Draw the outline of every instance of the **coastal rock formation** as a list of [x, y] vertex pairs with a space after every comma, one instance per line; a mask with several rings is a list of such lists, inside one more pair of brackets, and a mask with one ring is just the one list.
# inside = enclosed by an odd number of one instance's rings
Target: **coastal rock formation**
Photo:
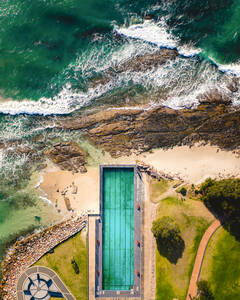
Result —
[[84, 150], [75, 143], [73, 142], [61, 142], [63, 143], [58, 143], [56, 144], [51, 148], [45, 151], [44, 153], [52, 162], [56, 164], [63, 170], [73, 171], [76, 172], [80, 171], [81, 172], [86, 172], [86, 170], [85, 165], [87, 161], [86, 160], [87, 156]]
[[222, 148], [229, 149], [237, 149], [240, 145], [240, 110], [229, 105], [229, 102], [217, 94], [211, 92], [212, 98], [202, 102], [196, 109], [190, 109], [175, 110], [161, 106], [145, 109], [140, 107], [112, 109], [90, 115], [86, 117], [74, 118], [65, 118], [59, 121], [58, 127], [63, 129], [83, 131], [88, 139], [96, 145], [108, 152], [114, 157], [131, 154], [133, 152], [137, 153], [160, 147], [165, 148], [171, 147], [180, 144], [191, 144], [201, 141], [209, 142]]
[[36, 150], [36, 149], [31, 148], [28, 146], [24, 145], [22, 140], [16, 140], [14, 141], [10, 141], [0, 142], [0, 149], [6, 150], [6, 154], [10, 156], [13, 155], [17, 155], [22, 156], [24, 155], [29, 157], [33, 160], [41, 160], [41, 158]]
[[106, 84], [117, 74], [128, 71], [135, 72], [143, 72], [148, 70], [154, 67], [156, 67], [165, 63], [169, 60], [173, 60], [180, 54], [176, 51], [178, 50], [170, 49], [163, 49], [151, 54], [140, 55], [136, 57], [132, 58], [127, 61], [108, 70], [102, 75], [98, 77], [94, 77], [90, 82], [91, 87], [95, 86], [99, 84]]
[[43, 158], [39, 155], [38, 155], [37, 151], [27, 146], [20, 146], [18, 145], [12, 148], [13, 149], [8, 149], [6, 153], [7, 155], [12, 156], [16, 155], [21, 156], [25, 156], [29, 157], [32, 161], [36, 161], [40, 162], [42, 159]]
[[175, 175], [168, 174], [161, 171], [159, 171], [156, 169], [151, 165], [147, 164], [142, 161], [137, 160], [136, 163], [138, 170], [141, 172], [148, 174], [151, 178], [159, 180], [163, 179], [168, 180], [172, 180], [177, 179], [182, 181], [182, 180], [179, 176], [175, 174]]
[[232, 102], [229, 96], [220, 92], [219, 90], [215, 88], [216, 89], [211, 89], [208, 91], [202, 94], [201, 94], [197, 97], [200, 103], [205, 104], [209, 104], [213, 103], [218, 104], [223, 104], [230, 105]]
[[226, 85], [229, 90], [233, 93], [237, 92], [239, 89], [239, 79], [238, 77], [234, 77], [226, 84], [228, 85]]
[[147, 54], [143, 56], [138, 56], [126, 62], [119, 66], [115, 69], [117, 73], [126, 71], [126, 70], [134, 72], [140, 72], [148, 70], [152, 68], [152, 67], [156, 67], [165, 63], [169, 60], [173, 60], [180, 54], [176, 51], [178, 50], [170, 49], [162, 49], [157, 52], [152, 54]]

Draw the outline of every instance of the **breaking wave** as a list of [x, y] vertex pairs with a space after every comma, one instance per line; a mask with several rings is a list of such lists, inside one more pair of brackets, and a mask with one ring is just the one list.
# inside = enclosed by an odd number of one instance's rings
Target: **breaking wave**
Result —
[[[16, 100], [0, 102], [0, 112], [4, 114], [15, 115], [19, 114], [40, 115], [56, 115], [67, 114], [86, 106], [104, 96], [109, 95], [114, 91], [123, 87], [127, 87], [132, 84], [136, 84], [145, 88], [150, 95], [159, 94], [158, 102], [164, 105], [177, 109], [185, 107], [193, 107], [198, 103], [197, 96], [199, 93], [204, 92], [213, 87], [223, 90], [224, 86], [221, 79], [224, 73], [232, 75], [240, 75], [240, 65], [236, 64], [232, 65], [224, 65], [218, 64], [210, 57], [204, 60], [204, 54], [202, 50], [190, 44], [182, 44], [178, 38], [173, 36], [165, 23], [164, 19], [156, 23], [153, 21], [145, 21], [140, 24], [134, 24], [127, 27], [115, 27], [114, 31], [128, 39], [124, 43], [115, 45], [116, 46], [109, 50], [110, 45], [105, 45], [93, 47], [90, 51], [81, 53], [78, 57], [75, 62], [70, 64], [65, 72], [66, 76], [69, 80], [58, 94], [51, 98], [44, 97], [36, 101], [29, 100], [17, 101]], [[145, 72], [130, 72], [126, 71], [120, 74], [116, 74], [110, 80], [105, 83], [101, 83], [93, 87], [88, 87], [88, 80], [99, 74], [103, 77], [105, 71], [127, 61], [132, 58], [149, 53], [153, 53], [160, 48], [177, 49], [180, 55], [174, 62], [170, 61], [164, 65]], [[85, 81], [85, 89], [75, 89], [76, 82], [80, 80], [79, 73]]]

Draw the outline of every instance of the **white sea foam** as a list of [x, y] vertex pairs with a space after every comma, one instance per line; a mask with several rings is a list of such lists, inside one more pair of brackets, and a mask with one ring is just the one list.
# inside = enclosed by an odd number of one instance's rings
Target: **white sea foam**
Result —
[[90, 88], [87, 93], [81, 92], [76, 92], [71, 89], [71, 85], [67, 84], [60, 93], [56, 96], [52, 98], [42, 98], [36, 102], [30, 100], [18, 101], [13, 101], [5, 102], [0, 104], [0, 112], [7, 114], [14, 115], [18, 114], [41, 115], [63, 114], [67, 114], [73, 111], [82, 107], [88, 103], [95, 98], [100, 96], [109, 90], [109, 85], [101, 85], [94, 88]]
[[[180, 55], [187, 57], [192, 57], [198, 55], [203, 51], [199, 48], [197, 48], [192, 44], [186, 44], [180, 45], [180, 39], [174, 36], [170, 33], [168, 28], [163, 18], [160, 22], [156, 23], [150, 20], [143, 21], [145, 23], [132, 25], [128, 27], [120, 27], [115, 30], [120, 34], [131, 38], [136, 39], [142, 40], [156, 45], [160, 47], [172, 49], [177, 49]], [[235, 75], [240, 76], [240, 61], [236, 63], [232, 64], [220, 64], [215, 61], [212, 57], [209, 57], [210, 61], [211, 61], [217, 66], [220, 71], [228, 73]]]
[[143, 22], [145, 23], [132, 25], [128, 27], [120, 27], [115, 30], [120, 34], [132, 38], [143, 40], [161, 47], [172, 49], [177, 49], [180, 54], [186, 57], [191, 57], [196, 55], [200, 53], [201, 49], [194, 48], [194, 46], [190, 44], [180, 45], [180, 40], [172, 35], [168, 30], [166, 25], [163, 19], [157, 23], [147, 20]]
[[[114, 88], [120, 86], [122, 82], [116, 78], [104, 85], [100, 84], [93, 88], [89, 88], [86, 92], [76, 91], [73, 90], [70, 83], [67, 83], [63, 88], [61, 92], [52, 98], [42, 98], [37, 101], [26, 100], [20, 101], [15, 100], [0, 102], [0, 113], [12, 115], [26, 114], [33, 115], [51, 115], [55, 114], [58, 115], [70, 113], [86, 105], [95, 99], [103, 95]], [[109, 52], [106, 51], [106, 46], [104, 46], [100, 49], [94, 49], [89, 53], [85, 53], [83, 52], [74, 64], [70, 64], [67, 69], [73, 70], [74, 76], [77, 80], [79, 71], [83, 77], [88, 77], [95, 73], [100, 72], [120, 64], [124, 62], [130, 58], [141, 54], [150, 53], [155, 50], [153, 46], [142, 43], [135, 42], [131, 42], [122, 45], [122, 46]]]
[[43, 183], [44, 179], [43, 175], [41, 175], [36, 185], [35, 184], [35, 188], [39, 188], [42, 183]]
[[4, 157], [4, 153], [3, 149], [0, 149], [0, 168], [2, 168]]
[[182, 56], [174, 61], [169, 61], [165, 64], [154, 69], [143, 72], [131, 72], [127, 71], [113, 77], [110, 81], [105, 84], [99, 84], [94, 87], [90, 87], [86, 92], [73, 90], [70, 83], [66, 84], [58, 95], [52, 98], [42, 98], [38, 101], [25, 100], [23, 101], [7, 101], [0, 103], [0, 112], [11, 115], [22, 114], [32, 114], [49, 115], [68, 114], [86, 105], [113, 90], [122, 87], [130, 82], [143, 86], [152, 93], [152, 89], [161, 90], [159, 89], [167, 90], [168, 95], [167, 101], [162, 103], [177, 109], [185, 105], [189, 106], [199, 103], [195, 96], [202, 90], [221, 85], [219, 70], [240, 75], [240, 65], [218, 65], [210, 58], [214, 64], [204, 61], [199, 67], [199, 61], [192, 58], [201, 52], [201, 49], [194, 48], [191, 44], [180, 45], [180, 40], [172, 35], [168, 29], [163, 19], [159, 22], [155, 23], [152, 21], [145, 21], [141, 24], [130, 25], [129, 27], [120, 27], [115, 29], [118, 33], [131, 38], [128, 42], [108, 52], [110, 45], [103, 45], [102, 48], [94, 48], [86, 53], [83, 52], [78, 58], [75, 63], [69, 65], [67, 69], [71, 70], [72, 75], [77, 81], [80, 73], [83, 78], [88, 78], [99, 72], [102, 72], [110, 68], [120, 64], [137, 55], [142, 55], [156, 51], [157, 47], [164, 47], [177, 49]]
[[[18, 170], [22, 168], [23, 164], [24, 165], [28, 158], [27, 155], [22, 155], [14, 159], [8, 156], [4, 150], [1, 150], [0, 153], [0, 174], [5, 174], [10, 177], [14, 177], [16, 172], [18, 172]], [[9, 148], [8, 149], [9, 151]]]
[[221, 71], [233, 74], [234, 75], [236, 75], [240, 77], [240, 63], [238, 64], [218, 64], [218, 69]]
[[240, 61], [236, 62], [238, 63], [228, 64], [220, 64], [215, 61], [214, 58], [210, 57], [209, 56], [210, 61], [211, 61], [217, 66], [219, 70], [225, 73], [227, 73], [238, 76], [240, 77]]

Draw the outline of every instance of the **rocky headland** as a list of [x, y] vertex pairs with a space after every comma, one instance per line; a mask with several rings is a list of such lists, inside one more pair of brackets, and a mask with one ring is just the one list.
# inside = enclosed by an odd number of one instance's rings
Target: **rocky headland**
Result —
[[200, 95], [201, 99], [200, 103], [197, 108], [176, 110], [163, 106], [149, 107], [137, 107], [109, 109], [104, 111], [89, 115], [76, 118], [70, 117], [58, 120], [57, 128], [67, 130], [79, 130], [95, 145], [110, 153], [114, 157], [131, 154], [133, 152], [138, 153], [156, 148], [167, 148], [179, 145], [191, 145], [197, 142], [203, 142], [218, 146], [223, 149], [232, 150], [238, 149], [240, 145], [240, 108], [231, 106], [231, 99], [213, 90], [208, 93]]
[[[67, 117], [58, 117], [54, 124], [56, 129], [68, 131], [76, 131], [85, 136], [89, 142], [93, 144], [97, 147], [111, 154], [114, 158], [135, 153], [139, 153], [157, 148], [169, 148], [179, 145], [192, 145], [198, 142], [205, 143], [209, 143], [225, 150], [237, 150], [240, 146], [240, 106], [232, 106], [230, 95], [221, 94], [218, 90], [212, 89], [205, 93], [199, 95], [199, 100], [200, 104], [194, 109], [187, 109], [175, 110], [162, 105], [154, 106], [136, 106], [111, 108], [95, 113], [84, 114]], [[21, 141], [5, 143], [0, 145], [6, 151], [11, 155], [15, 152], [19, 156], [26, 155], [32, 160], [40, 162], [45, 166], [44, 159], [48, 158], [63, 170], [68, 170], [74, 172], [85, 172], [88, 154], [78, 145], [74, 141], [56, 143], [51, 146], [44, 144], [39, 136], [36, 144], [36, 148], [27, 147], [21, 144]]]

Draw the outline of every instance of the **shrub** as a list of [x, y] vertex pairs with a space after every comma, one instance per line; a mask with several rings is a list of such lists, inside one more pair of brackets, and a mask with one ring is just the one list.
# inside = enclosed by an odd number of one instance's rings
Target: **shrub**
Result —
[[71, 263], [73, 267], [75, 273], [78, 274], [79, 274], [79, 268], [74, 258], [71, 260]]
[[194, 191], [195, 195], [198, 195], [199, 194], [199, 190], [195, 189]]
[[197, 299], [202, 300], [214, 300], [213, 294], [211, 290], [209, 282], [205, 280], [199, 280], [201, 281], [197, 282], [197, 286], [199, 291], [199, 298]]
[[165, 216], [155, 221], [153, 221], [152, 228], [152, 232], [156, 240], [159, 253], [164, 256], [172, 263], [176, 264], [177, 260], [181, 257], [185, 246], [184, 242], [180, 235], [180, 230], [174, 219], [170, 217]]
[[179, 193], [183, 195], [184, 196], [186, 196], [187, 192], [187, 189], [185, 187], [181, 187], [176, 191]]

